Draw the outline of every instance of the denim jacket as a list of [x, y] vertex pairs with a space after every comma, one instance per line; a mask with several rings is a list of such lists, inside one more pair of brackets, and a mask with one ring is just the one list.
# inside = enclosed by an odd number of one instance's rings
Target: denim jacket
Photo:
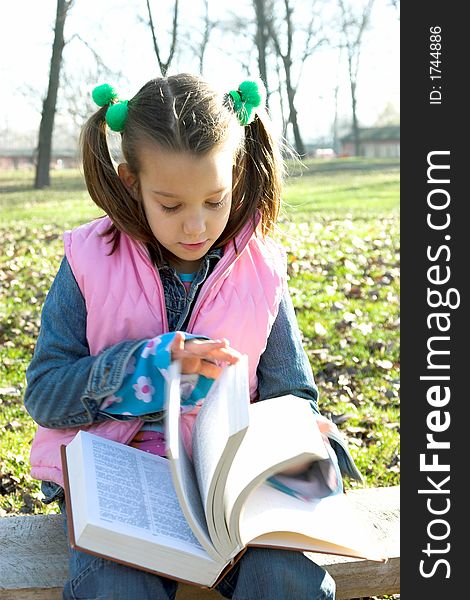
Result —
[[[96, 356], [90, 356], [86, 335], [87, 312], [84, 299], [65, 257], [43, 305], [40, 331], [32, 360], [26, 372], [27, 385], [24, 402], [29, 413], [38, 424], [48, 428], [64, 428], [81, 426], [113, 417], [100, 410], [103, 400], [121, 388], [128, 360], [144, 340], [126, 340], [106, 349]], [[280, 304], [278, 313], [257, 369], [260, 400], [291, 393], [309, 400], [313, 409], [317, 412], [317, 390], [308, 359], [303, 348], [294, 309], [287, 291]], [[199, 290], [220, 257], [220, 251], [215, 250], [207, 254], [188, 293], [172, 267], [160, 267], [170, 330], [183, 330]], [[61, 490], [46, 484], [42, 487], [47, 499], [52, 500]]]

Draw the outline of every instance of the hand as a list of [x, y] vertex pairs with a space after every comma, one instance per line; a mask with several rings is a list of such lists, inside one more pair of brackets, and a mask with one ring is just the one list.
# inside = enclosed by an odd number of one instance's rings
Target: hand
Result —
[[215, 380], [221, 373], [224, 365], [216, 364], [216, 361], [229, 364], [234, 364], [239, 361], [241, 354], [230, 346], [228, 340], [224, 339], [220, 340], [213, 340], [193, 339], [185, 340], [184, 335], [180, 332], [176, 332], [174, 339], [171, 345], [171, 360], [181, 360], [182, 369], [182, 373], [196, 373]]

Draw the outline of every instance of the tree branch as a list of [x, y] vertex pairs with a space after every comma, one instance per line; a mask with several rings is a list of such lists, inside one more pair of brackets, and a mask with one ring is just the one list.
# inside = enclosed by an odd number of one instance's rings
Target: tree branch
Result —
[[79, 41], [85, 45], [87, 49], [91, 52], [96, 63], [106, 71], [112, 71], [104, 62], [100, 56], [88, 42], [84, 39], [77, 32], [71, 36], [71, 38], [66, 42], [69, 43], [75, 39], [79, 40]]
[[154, 48], [162, 77], [165, 77], [168, 70], [173, 59], [175, 51], [177, 39], [178, 13], [178, 6], [179, 0], [175, 0], [172, 30], [172, 40], [169, 55], [167, 61], [163, 62], [161, 58], [160, 52], [155, 32], [155, 29], [150, 4], [150, 0], [146, 0], [149, 19], [149, 24], [151, 31]]
[[162, 62], [160, 56], [159, 49], [155, 33], [151, 9], [149, 0], [146, 0], [147, 7], [148, 11], [149, 20], [149, 24], [151, 31], [153, 41], [154, 49], [157, 59], [161, 74], [164, 75]]
[[178, 16], [178, 4], [179, 0], [175, 0], [174, 14], [173, 18], [172, 37], [172, 41], [169, 55], [168, 59], [164, 65], [164, 77], [166, 74], [172, 61], [175, 51], [177, 38]]

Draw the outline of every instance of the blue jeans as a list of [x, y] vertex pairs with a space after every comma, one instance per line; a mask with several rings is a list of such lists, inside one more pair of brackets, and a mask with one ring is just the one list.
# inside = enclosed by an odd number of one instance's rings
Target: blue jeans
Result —
[[[216, 589], [226, 598], [237, 600], [335, 600], [335, 583], [329, 574], [322, 568], [305, 557], [302, 552], [261, 548], [249, 548], [234, 567], [219, 584]], [[62, 600], [175, 600], [178, 583], [175, 581], [77, 551], [69, 548], [69, 578], [64, 587]]]

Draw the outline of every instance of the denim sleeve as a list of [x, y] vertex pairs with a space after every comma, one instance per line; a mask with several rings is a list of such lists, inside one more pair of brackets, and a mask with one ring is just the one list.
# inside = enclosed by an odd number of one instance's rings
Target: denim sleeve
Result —
[[86, 335], [86, 307], [83, 297], [65, 257], [48, 293], [42, 310], [40, 330], [32, 360], [26, 371], [27, 384], [24, 401], [27, 411], [38, 424], [48, 428], [64, 428], [85, 425], [108, 418], [99, 411], [102, 400], [119, 389], [123, 381], [128, 360], [135, 350], [144, 340], [124, 341], [106, 349], [97, 356], [90, 356]]
[[292, 301], [287, 289], [281, 300], [278, 313], [272, 328], [265, 351], [261, 356], [257, 371], [259, 399], [262, 400], [281, 395], [292, 394], [310, 400], [314, 412], [318, 413], [317, 403], [318, 395], [318, 390], [314, 380], [310, 364], [302, 344], [301, 337]]
[[[171, 362], [171, 345], [175, 336], [176, 332], [170, 332], [150, 339], [140, 345], [128, 362], [126, 370], [126, 376], [120, 389], [105, 399], [100, 406], [100, 411], [117, 416], [132, 416], [153, 415], [152, 420], [160, 420], [164, 412], [165, 384], [169, 381], [168, 372]], [[182, 382], [181, 393], [182, 407], [192, 409], [197, 402], [205, 397], [214, 380], [195, 374], [184, 374], [180, 377]], [[186, 340], [193, 339], [209, 339], [204, 336], [182, 332]]]

